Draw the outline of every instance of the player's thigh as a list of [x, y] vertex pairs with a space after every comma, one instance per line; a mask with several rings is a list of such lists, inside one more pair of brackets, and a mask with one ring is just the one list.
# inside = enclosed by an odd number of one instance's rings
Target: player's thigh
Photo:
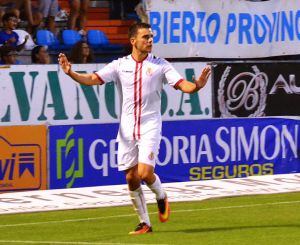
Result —
[[159, 151], [160, 138], [153, 138], [151, 139], [143, 139], [139, 141], [139, 151], [138, 162], [141, 163], [152, 166], [154, 168], [155, 166]]
[[154, 170], [154, 166], [145, 163], [139, 162], [138, 165], [138, 176], [143, 180], [147, 180], [147, 179], [151, 181], [153, 178]]
[[127, 170], [133, 168], [138, 162], [138, 147], [135, 141], [127, 140], [119, 140], [118, 143], [118, 169], [121, 171]]

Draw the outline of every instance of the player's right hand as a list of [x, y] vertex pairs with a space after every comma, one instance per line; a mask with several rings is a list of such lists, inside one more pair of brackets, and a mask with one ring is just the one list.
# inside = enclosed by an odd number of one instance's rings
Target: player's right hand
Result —
[[58, 60], [59, 64], [63, 70], [65, 72], [63, 73], [69, 74], [69, 73], [71, 70], [71, 64], [68, 60], [65, 54], [64, 53], [60, 53], [58, 57]]

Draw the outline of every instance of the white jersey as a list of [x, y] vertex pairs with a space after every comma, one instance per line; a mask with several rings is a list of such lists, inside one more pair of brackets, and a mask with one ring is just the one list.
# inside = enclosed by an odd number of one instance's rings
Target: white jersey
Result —
[[161, 135], [161, 94], [163, 83], [166, 82], [177, 89], [178, 84], [183, 80], [181, 75], [175, 70], [171, 64], [164, 59], [156, 57], [152, 54], [149, 54], [143, 61], [138, 62], [130, 55], [118, 59], [108, 64], [103, 68], [95, 73], [103, 83], [114, 81], [117, 86], [121, 102], [121, 112], [119, 133], [117, 139], [132, 140], [138, 140], [144, 137], [150, 139]]

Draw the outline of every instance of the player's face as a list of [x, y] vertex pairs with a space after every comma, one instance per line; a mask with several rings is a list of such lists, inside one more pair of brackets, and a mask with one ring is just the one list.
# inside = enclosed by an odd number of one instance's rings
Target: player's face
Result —
[[135, 48], [141, 52], [146, 53], [148, 53], [152, 51], [153, 39], [153, 34], [151, 29], [149, 28], [143, 28], [138, 30], [137, 35], [133, 38], [132, 43], [132, 44]]

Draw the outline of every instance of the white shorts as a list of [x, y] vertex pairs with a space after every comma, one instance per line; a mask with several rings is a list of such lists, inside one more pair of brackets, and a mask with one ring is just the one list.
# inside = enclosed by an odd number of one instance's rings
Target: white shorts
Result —
[[128, 140], [118, 139], [118, 170], [123, 171], [131, 168], [140, 163], [148, 164], [155, 167], [155, 163], [158, 155], [161, 137], [157, 137], [157, 139], [152, 139]]

